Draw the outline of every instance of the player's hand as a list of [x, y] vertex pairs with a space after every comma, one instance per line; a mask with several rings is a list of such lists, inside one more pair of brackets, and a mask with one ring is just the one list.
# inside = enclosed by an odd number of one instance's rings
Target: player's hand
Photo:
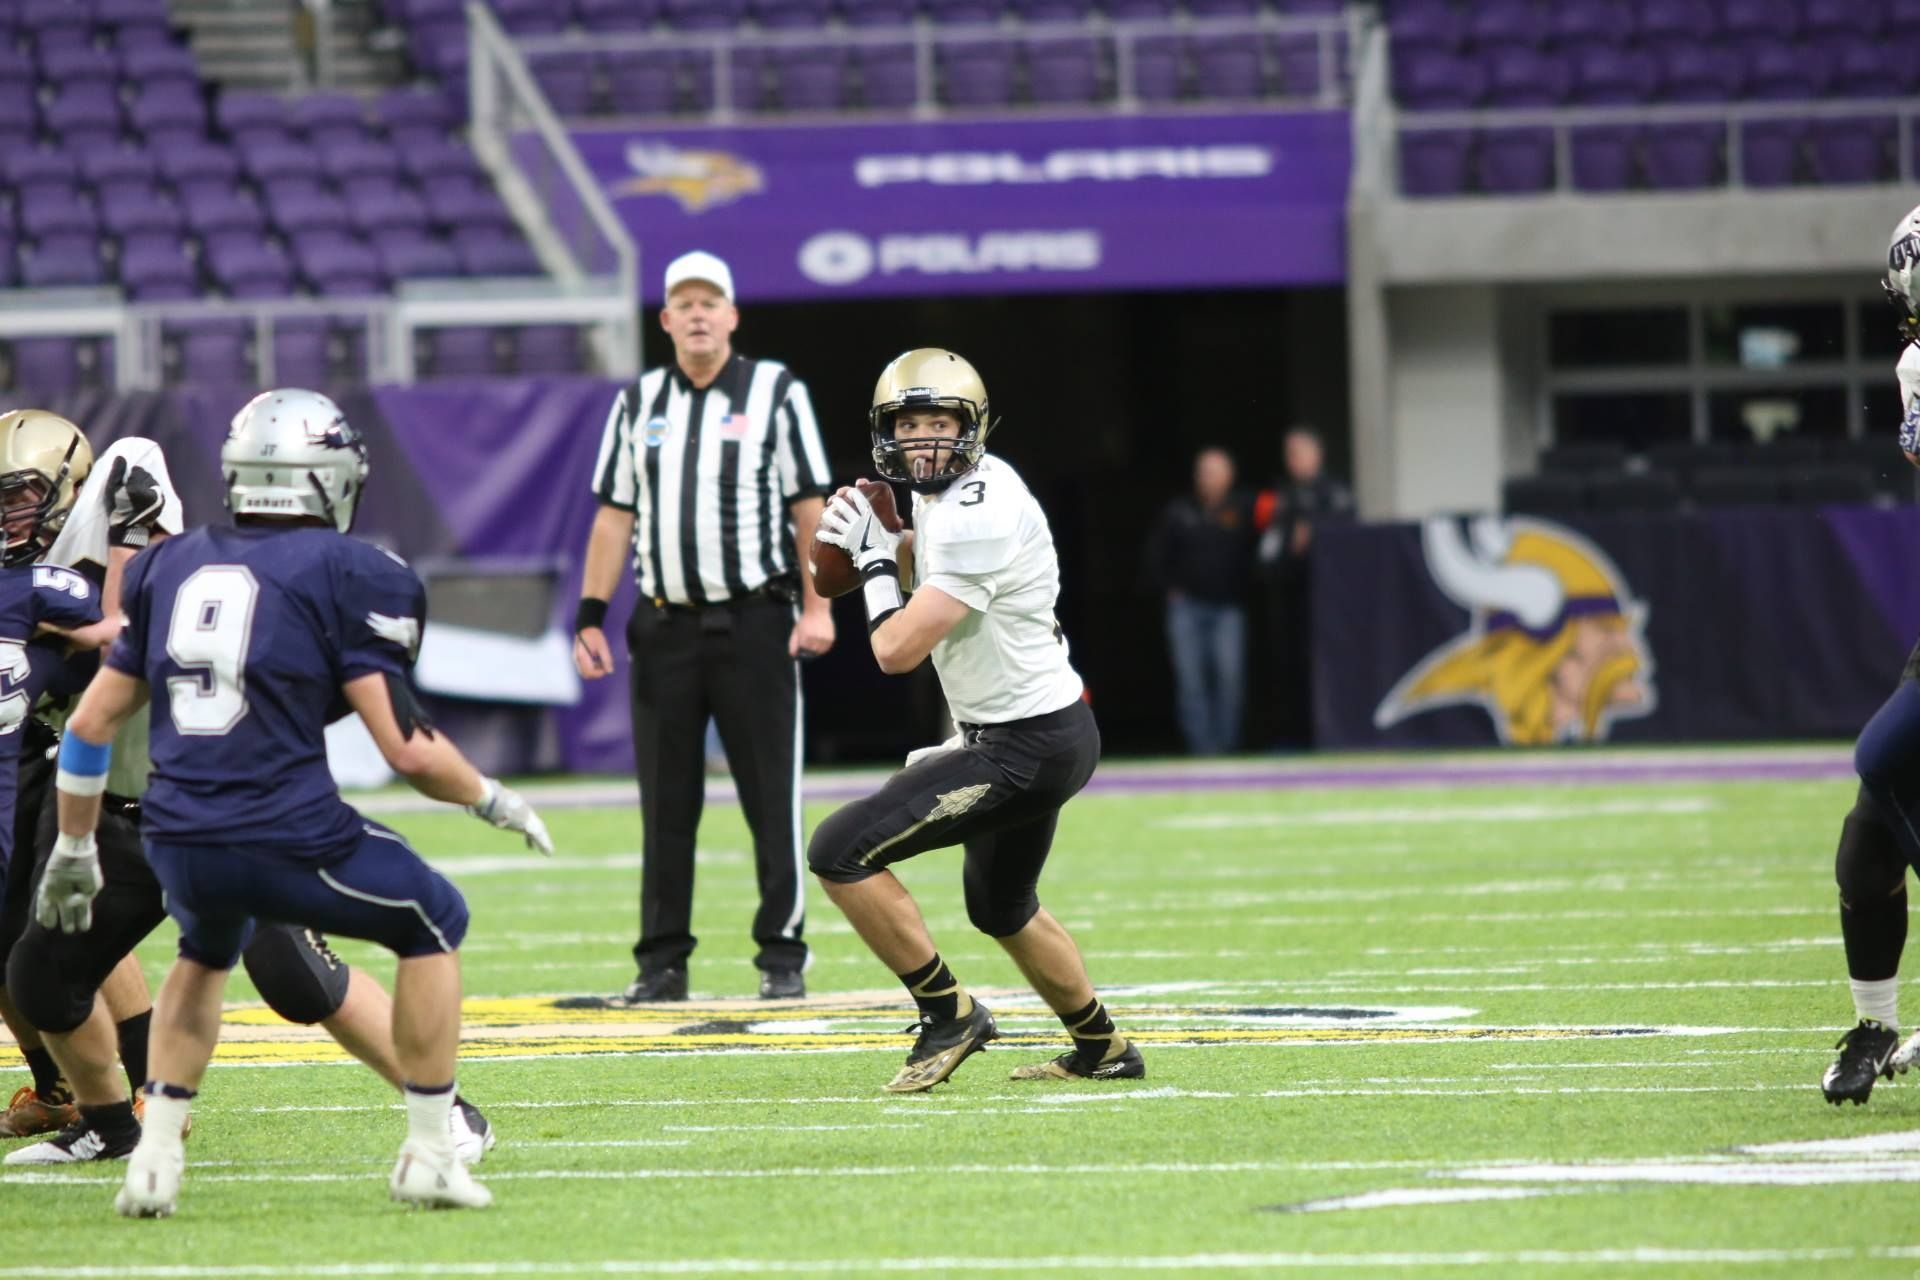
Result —
[[789, 641], [789, 656], [793, 658], [821, 656], [829, 651], [835, 642], [837, 635], [830, 604], [822, 599], [816, 606], [805, 607], [791, 631]]
[[856, 568], [864, 575], [869, 568], [882, 561], [896, 562], [900, 534], [887, 529], [865, 494], [856, 488], [843, 503], [853, 513], [849, 521], [848, 541], [841, 543], [852, 557]]
[[521, 833], [530, 847], [546, 856], [553, 856], [554, 846], [544, 822], [523, 797], [491, 778], [484, 778], [485, 791], [482, 800], [468, 809], [470, 813], [498, 828]]
[[[35, 918], [43, 927], [71, 934], [88, 931], [92, 921], [91, 903], [103, 886], [94, 837], [90, 834], [77, 842], [63, 835], [48, 861], [35, 899]], [[73, 848], [61, 847], [73, 843]]]
[[164, 501], [156, 478], [144, 468], [136, 465], [130, 466], [123, 455], [115, 459], [102, 495], [102, 502], [107, 514], [111, 545], [143, 547], [150, 538], [152, 525], [163, 509]]
[[575, 634], [573, 649], [573, 656], [577, 671], [584, 680], [595, 680], [612, 674], [614, 668], [613, 657], [603, 629], [596, 627], [586, 627]]
[[825, 504], [815, 528], [815, 540], [847, 550], [851, 556], [858, 544], [857, 540], [849, 541], [855, 525], [859, 522], [859, 510], [853, 503], [858, 491], [844, 486]]

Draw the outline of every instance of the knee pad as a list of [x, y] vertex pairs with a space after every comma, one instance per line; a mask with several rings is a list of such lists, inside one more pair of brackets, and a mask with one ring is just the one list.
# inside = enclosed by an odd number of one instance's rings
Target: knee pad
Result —
[[1835, 876], [1843, 903], [1861, 903], [1891, 895], [1903, 888], [1908, 864], [1902, 848], [1866, 790], [1862, 788], [1844, 822], [1836, 856]]
[[969, 867], [964, 877], [965, 903], [969, 921], [980, 932], [995, 938], [1009, 937], [1023, 929], [1040, 908], [1037, 894], [1031, 886], [1012, 892], [1003, 889], [996, 893], [995, 887]]
[[8, 997], [19, 1014], [38, 1030], [58, 1034], [71, 1033], [85, 1022], [92, 1010], [97, 987], [74, 975], [72, 966], [49, 962], [42, 949], [50, 935], [41, 926], [30, 926], [15, 945], [6, 965], [6, 984]]
[[243, 966], [265, 1002], [286, 1021], [304, 1025], [320, 1023], [338, 1011], [346, 999], [351, 969], [327, 947], [322, 937], [310, 930], [282, 925], [260, 926], [242, 953]]

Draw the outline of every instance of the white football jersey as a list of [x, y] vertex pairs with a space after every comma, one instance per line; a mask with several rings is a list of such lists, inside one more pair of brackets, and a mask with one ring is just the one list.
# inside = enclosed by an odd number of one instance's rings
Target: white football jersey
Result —
[[[151, 524], [157, 532], [177, 535], [184, 528], [182, 508], [159, 446], [147, 438], [129, 437], [116, 442], [96, 460], [44, 562], [73, 569], [89, 563], [104, 571], [109, 561], [109, 511], [104, 497], [115, 460], [125, 457], [128, 468], [141, 467], [153, 477], [163, 503], [160, 512]], [[149, 713], [145, 706], [131, 718], [115, 738], [106, 789], [113, 794], [136, 799], [145, 791], [151, 767], [148, 751]]]
[[1905, 347], [1897, 365], [1897, 374], [1901, 390], [1903, 413], [1912, 414], [1920, 400], [1920, 344], [1910, 343]]
[[1059, 586], [1057, 556], [1045, 514], [1021, 478], [1008, 464], [989, 455], [941, 494], [914, 496], [913, 568], [915, 588], [932, 586], [968, 605], [970, 615], [933, 647], [932, 658], [954, 721], [966, 724], [998, 724], [1054, 712], [1080, 698], [1083, 688], [1054, 615]]

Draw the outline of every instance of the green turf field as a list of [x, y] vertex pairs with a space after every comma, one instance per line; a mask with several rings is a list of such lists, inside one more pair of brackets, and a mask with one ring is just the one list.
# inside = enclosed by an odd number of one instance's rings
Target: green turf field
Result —
[[[1119, 1020], [1146, 1044], [1148, 1080], [1104, 1087], [1010, 1084], [1007, 1069], [1063, 1048], [1058, 1026], [1015, 987], [1014, 967], [964, 923], [956, 855], [928, 855], [904, 869], [954, 969], [998, 1011], [1006, 1039], [926, 1097], [880, 1094], [908, 1045], [909, 1005], [822, 897], [813, 901], [814, 999], [802, 1008], [750, 1001], [751, 862], [737, 810], [710, 806], [703, 842], [693, 1005], [674, 1012], [562, 1016], [534, 997], [622, 988], [635, 915], [638, 820], [631, 808], [549, 808], [561, 857], [546, 865], [459, 814], [405, 815], [392, 820], [462, 884], [474, 913], [465, 955], [471, 1044], [461, 1082], [502, 1134], [480, 1174], [498, 1199], [485, 1213], [412, 1214], [386, 1201], [383, 1182], [404, 1127], [396, 1102], [369, 1073], [243, 1009], [228, 1030], [233, 1061], [208, 1075], [178, 1217], [125, 1223], [110, 1209], [119, 1166], [0, 1175], [0, 1276], [646, 1275], [1295, 1274], [1910, 1276], [1920, 1271], [1913, 1182], [1920, 1182], [1920, 1081], [1883, 1086], [1865, 1109], [1826, 1107], [1816, 1082], [1850, 1013], [1833, 904], [1832, 848], [1852, 790], [1841, 780], [1675, 780], [1631, 785], [1455, 784], [1086, 795], [1068, 808], [1042, 896], [1079, 938]], [[341, 950], [386, 980], [392, 964], [348, 943]], [[171, 944], [157, 935], [143, 952], [157, 981]]]

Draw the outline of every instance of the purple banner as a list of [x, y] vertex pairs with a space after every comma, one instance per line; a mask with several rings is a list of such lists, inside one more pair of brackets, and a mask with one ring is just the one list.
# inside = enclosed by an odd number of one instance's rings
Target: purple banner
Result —
[[845, 296], [1319, 285], [1344, 279], [1344, 211], [1351, 167], [1350, 116], [1333, 111], [1294, 114], [1208, 115], [686, 129], [580, 129], [572, 137], [641, 248], [643, 297], [659, 302], [660, 271], [671, 257], [699, 247], [729, 260], [745, 302]]

